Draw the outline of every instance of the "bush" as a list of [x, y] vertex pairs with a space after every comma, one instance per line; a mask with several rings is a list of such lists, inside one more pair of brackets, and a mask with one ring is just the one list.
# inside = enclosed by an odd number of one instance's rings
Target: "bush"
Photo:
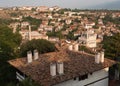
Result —
[[45, 53], [55, 51], [55, 47], [54, 44], [48, 41], [43, 39], [40, 39], [36, 40], [34, 39], [30, 41], [25, 42], [27, 43], [22, 44], [20, 49], [21, 55], [22, 56], [26, 56], [27, 55], [27, 51], [32, 51], [33, 53], [33, 50], [37, 49], [39, 53]]

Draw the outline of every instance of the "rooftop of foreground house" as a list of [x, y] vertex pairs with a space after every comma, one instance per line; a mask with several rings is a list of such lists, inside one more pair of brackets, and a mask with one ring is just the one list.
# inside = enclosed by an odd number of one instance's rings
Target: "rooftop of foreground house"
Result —
[[[44, 54], [40, 54], [38, 59], [37, 60], [32, 62], [33, 63], [28, 63], [26, 58], [20, 58], [12, 60], [9, 61], [10, 64], [19, 70], [23, 73], [25, 74], [35, 81], [43, 85], [44, 86], [49, 86], [57, 84], [67, 80], [69, 80], [78, 76], [79, 76], [95, 72], [96, 71], [103, 69], [107, 67], [109, 67], [116, 63], [115, 61], [105, 58], [104, 62], [102, 63], [97, 64], [95, 61], [95, 56], [93, 55], [89, 55], [91, 54], [84, 53], [77, 51], [78, 52], [72, 51], [66, 49], [64, 50], [63, 50], [55, 52], [48, 53]], [[58, 61], [62, 61], [64, 64], [64, 74], [61, 75], [51, 76], [50, 71], [50, 66], [51, 62], [56, 62]]]

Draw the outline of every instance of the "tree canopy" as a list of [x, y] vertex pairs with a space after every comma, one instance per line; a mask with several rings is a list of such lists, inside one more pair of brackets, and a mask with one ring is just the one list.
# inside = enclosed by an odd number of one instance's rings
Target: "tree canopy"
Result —
[[115, 59], [116, 56], [117, 58], [120, 54], [120, 34], [116, 34], [112, 36], [107, 37], [109, 36], [105, 36], [103, 42], [104, 45], [103, 46], [104, 50], [105, 48], [105, 53], [108, 58]]
[[15, 72], [13, 68], [7, 63], [8, 60], [13, 59], [16, 57], [17, 53], [16, 53], [21, 42], [21, 37], [19, 33], [14, 33], [11, 31], [13, 30], [4, 25], [0, 25], [0, 67], [1, 65], [0, 70], [0, 78], [1, 76], [0, 80], [1, 86], [6, 86], [6, 84], [14, 80], [15, 80]]
[[40, 85], [34, 82], [28, 78], [27, 78], [18, 84], [20, 85], [18, 86], [40, 86]]
[[0, 26], [0, 60], [4, 61], [2, 60], [5, 59], [7, 60], [11, 58], [9, 57], [14, 57], [15, 56], [15, 52], [16, 52], [21, 42], [21, 35], [18, 33], [13, 33], [12, 30], [13, 29], [11, 29], [6, 26]]
[[[42, 86], [38, 84], [31, 80], [32, 79], [27, 78], [26, 79], [18, 83], [17, 82], [18, 86]], [[11, 82], [6, 85], [8, 86], [16, 86], [16, 84]]]
[[36, 49], [37, 49], [39, 53], [42, 53], [51, 52], [55, 50], [55, 48], [54, 44], [46, 40], [42, 39], [37, 39], [39, 40], [34, 39], [30, 41], [26, 41], [28, 42], [22, 44], [20, 50], [22, 56], [26, 56], [27, 55], [27, 51], [32, 51]]
[[[112, 36], [108, 36], [110, 37], [106, 36], [104, 37], [103, 44], [104, 44], [103, 47], [105, 50], [105, 56], [110, 59], [116, 60], [118, 62], [116, 66], [114, 67], [120, 71], [120, 33], [114, 35]], [[112, 71], [114, 70], [110, 70]], [[113, 73], [114, 73], [115, 72], [113, 72]]]
[[32, 30], [37, 30], [37, 29], [42, 22], [42, 19], [39, 19], [33, 18], [29, 16], [27, 17], [23, 17], [23, 21], [27, 21], [31, 24], [29, 25], [32, 25]]
[[61, 39], [65, 37], [63, 36], [61, 31], [56, 31], [58, 32], [53, 31], [51, 32], [47, 32], [47, 35], [50, 37], [57, 37]]

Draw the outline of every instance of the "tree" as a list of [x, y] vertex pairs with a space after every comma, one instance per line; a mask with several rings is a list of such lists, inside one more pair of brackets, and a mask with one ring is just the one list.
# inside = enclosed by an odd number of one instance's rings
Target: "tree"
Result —
[[104, 37], [103, 44], [104, 44], [103, 47], [105, 50], [105, 56], [110, 59], [115, 60], [118, 62], [115, 66], [111, 68], [110, 73], [113, 74], [115, 73], [114, 69], [115, 69], [119, 70], [120, 73], [120, 34], [120, 33], [116, 34], [112, 35], [114, 36], [108, 36], [110, 37], [106, 36]]
[[90, 51], [92, 50], [86, 47], [87, 46], [80, 45], [79, 47], [79, 51], [84, 51], [91, 54], [95, 54], [94, 53], [93, 51]]
[[33, 8], [30, 10], [35, 11], [36, 11], [36, 8]]
[[60, 9], [62, 10], [57, 11], [58, 14], [64, 14], [64, 9]]
[[10, 16], [13, 17], [17, 17], [18, 15], [18, 13], [10, 13]]
[[16, 86], [17, 83], [17, 86], [42, 86], [38, 84], [33, 81], [29, 78], [26, 78], [26, 79], [20, 82], [16, 83], [11, 82], [6, 85], [9, 86]]
[[94, 29], [98, 29], [100, 27], [96, 25], [93, 26]]
[[78, 38], [78, 36], [74, 36], [74, 31], [75, 33], [78, 29], [78, 27], [77, 27], [71, 31], [70, 30], [67, 36], [67, 39], [73, 40], [77, 40]]
[[113, 36], [108, 36], [110, 37], [106, 36], [104, 37], [103, 44], [104, 44], [103, 47], [105, 50], [105, 54], [108, 58], [113, 59], [114, 59], [120, 55], [119, 52], [120, 54], [120, 34], [116, 34]]
[[72, 31], [70, 31], [67, 36], [67, 39], [74, 40], [75, 39], [74, 34]]
[[39, 85], [28, 78], [27, 78], [18, 84], [20, 85], [18, 86], [41, 86]]
[[12, 30], [13, 29], [11, 29], [6, 26], [0, 26], [0, 60], [2, 60], [2, 62], [5, 58], [5, 62], [6, 61], [10, 59], [11, 56], [11, 58], [15, 57], [16, 54], [15, 54], [21, 42], [21, 38], [22, 39], [20, 34], [18, 33], [13, 33]]
[[49, 32], [47, 32], [47, 35], [50, 37], [59, 37], [57, 38], [61, 39], [65, 37], [63, 36], [61, 30], [56, 32], [55, 31]]
[[120, 18], [119, 17], [113, 18], [112, 15], [106, 15], [104, 19], [103, 20], [104, 24], [109, 23], [107, 22], [111, 22], [117, 25], [119, 25], [120, 23]]
[[73, 22], [81, 23], [81, 20], [77, 18], [75, 18]]
[[55, 51], [55, 47], [54, 44], [46, 40], [42, 39], [37, 39], [39, 40], [34, 39], [30, 41], [25, 42], [27, 43], [22, 44], [20, 48], [21, 56], [26, 56], [28, 50], [29, 52], [31, 50], [32, 51], [36, 49], [37, 49], [39, 53], [45, 53]]
[[1, 86], [6, 86], [6, 84], [10, 82], [15, 80], [15, 72], [13, 68], [7, 63], [8, 60], [13, 59], [15, 58], [17, 54], [16, 53], [17, 50], [21, 42], [21, 38], [20, 34], [16, 33], [15, 34], [11, 31], [13, 30], [7, 27], [8, 26], [0, 25], [0, 67], [1, 65], [0, 70], [0, 78], [1, 76], [0, 80]]
[[31, 24], [29, 25], [32, 25], [32, 30], [37, 30], [37, 29], [42, 22], [42, 19], [39, 19], [33, 18], [30, 16], [26, 17], [23, 17], [23, 21], [27, 21]]

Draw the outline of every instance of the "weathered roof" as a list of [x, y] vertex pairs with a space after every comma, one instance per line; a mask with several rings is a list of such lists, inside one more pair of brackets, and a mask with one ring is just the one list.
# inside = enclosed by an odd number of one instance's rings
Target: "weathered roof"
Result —
[[[115, 65], [115, 61], [108, 59], [105, 58], [105, 59], [104, 63], [100, 63], [100, 64], [95, 63], [95, 60], [94, 55], [90, 55], [85, 53], [77, 52], [66, 50], [62, 51], [56, 52], [51, 53], [43, 54], [40, 55], [38, 60], [28, 64], [26, 58], [19, 58], [14, 60], [10, 60], [9, 63], [22, 72], [37, 82], [43, 85], [44, 86], [49, 86], [65, 81], [73, 78], [79, 76], [90, 73], [112, 66], [114, 63]], [[62, 75], [58, 75], [54, 77], [53, 78], [50, 74], [50, 63], [53, 61], [63, 61], [64, 63], [64, 74]]]

